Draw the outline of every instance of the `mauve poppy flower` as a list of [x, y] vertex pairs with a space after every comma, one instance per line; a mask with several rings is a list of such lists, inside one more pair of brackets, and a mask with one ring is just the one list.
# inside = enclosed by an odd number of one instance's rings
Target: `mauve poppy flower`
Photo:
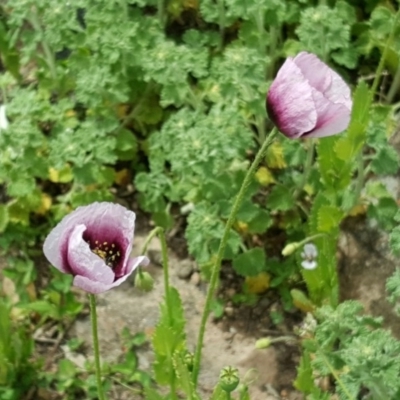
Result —
[[289, 57], [281, 67], [267, 94], [267, 107], [268, 115], [280, 131], [286, 136], [292, 139], [301, 138], [324, 137], [339, 133], [346, 129], [350, 121], [352, 103], [350, 89], [341, 77], [320, 60], [317, 56], [302, 51], [294, 58]]
[[147, 265], [149, 261], [145, 256], [130, 258], [134, 235], [135, 213], [117, 204], [104, 202], [100, 203], [97, 202], [87, 206], [79, 207], [67, 216], [50, 232], [45, 241], [43, 249], [45, 255], [51, 264], [64, 273], [74, 275], [73, 285], [82, 289], [91, 294], [96, 294], [104, 292], [124, 282], [140, 264]]

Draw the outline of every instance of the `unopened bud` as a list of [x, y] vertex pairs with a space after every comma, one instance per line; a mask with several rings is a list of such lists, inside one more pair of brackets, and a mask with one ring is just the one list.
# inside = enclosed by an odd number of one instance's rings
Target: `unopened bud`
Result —
[[136, 287], [146, 292], [148, 292], [152, 290], [154, 285], [154, 281], [152, 277], [149, 273], [144, 271], [144, 272], [139, 270], [135, 278], [135, 287]]
[[261, 349], [268, 348], [271, 344], [272, 343], [270, 338], [266, 337], [264, 338], [262, 338], [256, 341], [255, 347], [258, 349]]
[[286, 245], [282, 251], [282, 253], [281, 254], [286, 257], [294, 253], [301, 245], [301, 244], [297, 242], [293, 242]]
[[220, 378], [219, 382], [220, 386], [224, 391], [229, 393], [235, 390], [240, 382], [238, 369], [230, 366], [227, 367], [223, 368], [220, 374]]

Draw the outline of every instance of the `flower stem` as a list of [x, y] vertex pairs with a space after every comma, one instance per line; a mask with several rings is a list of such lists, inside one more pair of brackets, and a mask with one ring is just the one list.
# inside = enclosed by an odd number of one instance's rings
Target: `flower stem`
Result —
[[310, 139], [308, 143], [309, 145], [307, 152], [307, 155], [306, 160], [304, 166], [302, 178], [299, 185], [296, 189], [292, 197], [296, 200], [300, 194], [302, 189], [303, 189], [307, 182], [307, 180], [311, 171], [312, 164], [314, 155], [314, 151], [315, 143], [313, 139]]
[[95, 295], [89, 293], [90, 304], [91, 322], [92, 328], [93, 346], [95, 361], [95, 365], [97, 385], [98, 396], [99, 400], [105, 400], [105, 398], [102, 386], [101, 377], [101, 371], [100, 358], [99, 345], [97, 327], [97, 319], [96, 304], [96, 300]]
[[222, 260], [230, 233], [231, 228], [243, 199], [246, 190], [257, 168], [265, 154], [267, 149], [272, 143], [277, 132], [277, 128], [274, 128], [269, 135], [258, 152], [245, 177], [233, 205], [227, 222], [225, 226], [222, 238], [219, 245], [215, 263], [213, 267], [202, 316], [199, 331], [198, 339], [194, 357], [193, 370], [193, 380], [196, 387], [200, 366], [202, 349], [206, 323], [210, 311], [210, 307], [217, 285], [221, 264]]
[[162, 227], [157, 227], [153, 229], [147, 237], [145, 242], [143, 246], [141, 254], [145, 254], [150, 243], [152, 239], [156, 236], [158, 236], [160, 240], [162, 253], [162, 261], [164, 281], [164, 286], [166, 303], [168, 311], [169, 320], [172, 324], [172, 306], [170, 298], [169, 275], [168, 257], [167, 246], [165, 235], [164, 231]]

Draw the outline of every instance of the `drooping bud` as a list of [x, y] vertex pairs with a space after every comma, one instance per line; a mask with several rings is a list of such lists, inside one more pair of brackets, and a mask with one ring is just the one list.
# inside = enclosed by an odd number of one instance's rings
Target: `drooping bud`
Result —
[[146, 292], [148, 292], [152, 290], [154, 285], [154, 281], [152, 277], [149, 273], [145, 271], [139, 270], [135, 278], [135, 287], [136, 287]]
[[285, 257], [290, 255], [294, 253], [301, 245], [301, 244], [297, 242], [292, 242], [294, 243], [290, 243], [285, 246], [281, 253]]
[[268, 348], [271, 344], [272, 343], [270, 338], [266, 337], [257, 340], [255, 346], [257, 349], [261, 349]]

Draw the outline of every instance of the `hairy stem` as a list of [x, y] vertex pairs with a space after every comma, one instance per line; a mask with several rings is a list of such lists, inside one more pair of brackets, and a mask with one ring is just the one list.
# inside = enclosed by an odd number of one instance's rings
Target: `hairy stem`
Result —
[[165, 235], [164, 231], [162, 227], [157, 227], [153, 229], [147, 237], [145, 242], [142, 248], [141, 254], [145, 254], [152, 239], [156, 236], [158, 236], [160, 240], [162, 253], [162, 261], [164, 281], [164, 286], [166, 302], [170, 322], [172, 323], [172, 306], [170, 298], [169, 275], [168, 257], [167, 246]]
[[92, 328], [93, 346], [95, 362], [95, 367], [97, 386], [98, 396], [99, 400], [105, 400], [105, 398], [102, 385], [101, 376], [100, 354], [99, 347], [98, 334], [97, 321], [96, 302], [96, 298], [94, 294], [89, 294], [90, 305], [91, 321]]
[[193, 370], [193, 380], [196, 387], [200, 367], [202, 350], [207, 319], [210, 311], [210, 306], [216, 290], [222, 260], [230, 233], [233, 224], [247, 188], [257, 168], [265, 154], [267, 149], [272, 143], [277, 132], [277, 128], [274, 128], [261, 147], [250, 167], [242, 183], [241, 187], [232, 207], [228, 220], [225, 226], [222, 238], [218, 250], [215, 263], [213, 267], [202, 316], [199, 331], [198, 339], [194, 357]]

